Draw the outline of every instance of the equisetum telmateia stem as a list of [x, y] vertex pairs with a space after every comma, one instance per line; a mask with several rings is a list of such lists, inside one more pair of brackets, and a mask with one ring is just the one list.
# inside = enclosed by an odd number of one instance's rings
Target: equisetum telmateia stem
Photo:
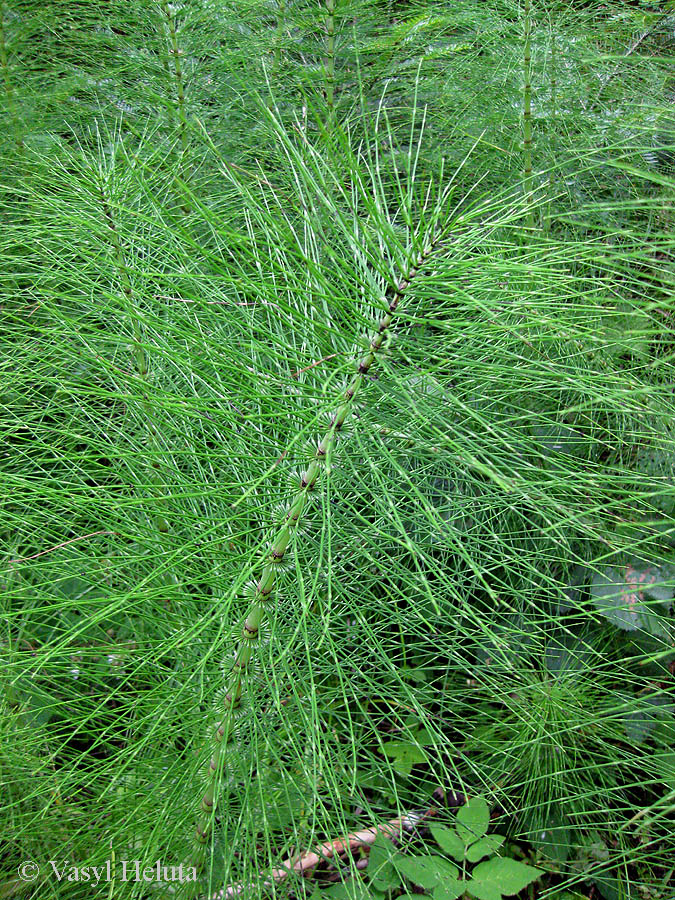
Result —
[[326, 21], [327, 51], [325, 63], [325, 92], [327, 104], [332, 114], [334, 103], [335, 63], [335, 20], [334, 16], [335, 8], [335, 0], [326, 0]]
[[[551, 35], [550, 70], [551, 70], [550, 81], [550, 122], [551, 132], [555, 134], [557, 127], [557, 66], [556, 43], [556, 32], [552, 28]], [[546, 218], [544, 225], [544, 230], [550, 229], [551, 221], [551, 214], [555, 182], [555, 175], [554, 168], [552, 165], [549, 172], [549, 195]]]
[[[161, 0], [161, 8], [166, 19], [170, 40], [170, 54], [173, 58], [174, 76], [176, 87], [178, 117], [179, 121], [179, 133], [181, 145], [181, 157], [179, 161], [177, 172], [179, 180], [187, 181], [188, 126], [185, 105], [184, 75], [180, 60], [181, 52], [178, 43], [178, 37], [175, 19], [171, 8], [167, 0]], [[181, 209], [186, 216], [190, 213], [190, 206], [184, 200], [181, 204]]]
[[180, 59], [180, 52], [174, 18], [167, 0], [162, 0], [161, 4], [163, 12], [167, 22], [171, 43], [171, 53], [174, 63], [174, 73], [176, 85], [178, 114], [180, 125], [180, 136], [183, 152], [185, 153], [187, 149], [187, 121], [185, 111], [185, 98], [183, 78], [183, 74]]
[[323, 465], [347, 418], [361, 384], [374, 362], [386, 338], [400, 302], [405, 292], [438, 241], [436, 237], [423, 248], [404, 276], [385, 298], [389, 300], [386, 313], [379, 323], [377, 334], [372, 338], [367, 353], [358, 361], [356, 373], [346, 388], [328, 429], [319, 442], [313, 458], [302, 475], [295, 497], [287, 507], [284, 522], [265, 554], [260, 575], [256, 582], [255, 595], [243, 625], [233, 664], [228, 678], [224, 703], [225, 715], [215, 732], [216, 747], [209, 764], [207, 789], [202, 798], [196, 833], [197, 842], [202, 845], [207, 841], [213, 820], [217, 787], [225, 748], [232, 736], [233, 713], [240, 703], [245, 675], [250, 662], [261, 625], [271, 603], [277, 570], [292, 541], [310, 494], [314, 489], [320, 476]]
[[[525, 190], [529, 192], [532, 186], [532, 135], [531, 96], [532, 92], [531, 77], [531, 7], [530, 0], [525, 0], [524, 13], [524, 52], [523, 56], [524, 70], [523, 111], [523, 124], [524, 180]], [[527, 223], [529, 227], [533, 227], [533, 213], [530, 205], [527, 217]]]

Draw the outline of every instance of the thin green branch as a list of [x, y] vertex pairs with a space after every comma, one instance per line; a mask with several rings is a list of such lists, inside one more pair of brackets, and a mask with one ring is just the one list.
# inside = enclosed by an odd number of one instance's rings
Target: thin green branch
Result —
[[[661, 27], [662, 24], [669, 19], [672, 14], [665, 12], [656, 22], [653, 26], [642, 33], [625, 51], [623, 55], [624, 59], [632, 55], [642, 44], [645, 40]], [[621, 62], [615, 68], [605, 79], [597, 92], [593, 101], [589, 106], [587, 110], [588, 111], [598, 108], [605, 91], [621, 70]]]
[[[265, 887], [272, 888], [294, 874], [307, 877], [322, 861], [336, 859], [345, 862], [349, 854], [358, 849], [372, 846], [379, 834], [390, 840], [394, 840], [406, 832], [412, 832], [428, 819], [437, 816], [440, 806], [433, 805], [423, 810], [413, 810], [389, 820], [349, 834], [344, 838], [330, 840], [311, 850], [292, 855], [271, 871], [265, 882]], [[213, 894], [211, 900], [230, 900], [243, 894], [249, 885], [236, 882]], [[434, 794], [434, 800], [442, 800], [444, 796], [443, 788], [437, 788]]]
[[[109, 236], [114, 255], [116, 268], [121, 287], [131, 316], [133, 333], [133, 350], [132, 354], [136, 370], [144, 383], [142, 405], [145, 416], [145, 422], [152, 454], [150, 473], [152, 483], [159, 487], [159, 480], [157, 475], [159, 450], [158, 432], [153, 420], [152, 408], [145, 390], [148, 385], [148, 371], [147, 358], [142, 342], [142, 335], [138, 315], [134, 313], [135, 300], [124, 252], [109, 202], [106, 198], [102, 181], [99, 181], [99, 198], [104, 218], [108, 227]], [[156, 514], [154, 518], [158, 531], [165, 533], [169, 531], [168, 523], [164, 515]]]
[[386, 313], [379, 323], [376, 335], [371, 339], [368, 351], [358, 362], [357, 371], [345, 390], [338, 408], [327, 431], [318, 443], [314, 457], [302, 475], [298, 493], [287, 509], [284, 523], [271, 543], [271, 548], [262, 563], [262, 571], [255, 586], [255, 596], [244, 622], [238, 647], [227, 685], [224, 705], [226, 714], [215, 733], [217, 745], [209, 764], [208, 786], [201, 802], [201, 811], [196, 830], [197, 842], [202, 845], [207, 841], [213, 819], [219, 775], [223, 764], [223, 753], [232, 735], [234, 711], [240, 704], [245, 675], [253, 654], [253, 647], [271, 601], [275, 585], [277, 571], [291, 543], [306, 506], [308, 496], [315, 488], [323, 466], [333, 447], [353, 405], [354, 398], [384, 343], [401, 300], [412, 281], [439, 241], [437, 236], [419, 253], [414, 263], [393, 290]]

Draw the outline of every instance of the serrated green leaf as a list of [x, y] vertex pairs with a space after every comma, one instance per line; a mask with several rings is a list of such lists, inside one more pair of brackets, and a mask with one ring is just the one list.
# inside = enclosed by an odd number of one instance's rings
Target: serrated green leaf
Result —
[[421, 728], [415, 733], [415, 738], [420, 747], [433, 746], [434, 742], [434, 739], [426, 728]]
[[494, 854], [503, 844], [505, 837], [500, 835], [487, 835], [468, 848], [466, 852], [466, 858], [469, 862], [473, 863], [477, 862], [486, 856]]
[[563, 676], [569, 672], [576, 671], [588, 670], [592, 657], [587, 643], [577, 634], [564, 634], [551, 637], [546, 646], [544, 661], [549, 672]]
[[480, 900], [502, 900], [502, 896], [499, 890], [492, 884], [471, 879], [466, 883], [465, 890], [472, 896]]
[[558, 454], [563, 454], [575, 457], [588, 459], [592, 455], [594, 448], [593, 441], [580, 432], [566, 425], [559, 423], [551, 423], [537, 426], [532, 428], [533, 442], [535, 451], [546, 457]]
[[388, 866], [386, 871], [382, 872], [371, 881], [371, 885], [374, 889], [386, 893], [399, 887], [401, 883], [400, 878], [393, 866]]
[[426, 670], [422, 667], [402, 667], [401, 672], [402, 677], [418, 683], [425, 682], [428, 678]]
[[506, 857], [498, 857], [478, 864], [472, 874], [472, 882], [493, 886], [501, 893], [508, 896], [516, 894], [543, 874], [544, 870], [536, 868]]
[[378, 834], [375, 841], [371, 846], [369, 855], [368, 876], [373, 887], [378, 890], [387, 891], [397, 887], [400, 883], [400, 879], [392, 863], [394, 851], [390, 841], [382, 834]]
[[411, 742], [401, 741], [389, 741], [383, 745], [383, 749], [386, 756], [390, 758], [406, 759], [412, 763], [419, 763], [426, 762], [427, 758], [423, 750], [417, 745]]
[[412, 761], [407, 757], [397, 757], [392, 762], [392, 768], [398, 773], [406, 777], [410, 776], [412, 771]]
[[456, 815], [456, 829], [460, 838], [465, 844], [469, 844], [484, 836], [489, 826], [489, 808], [483, 797], [476, 797], [470, 799], [464, 806], [459, 809]]
[[372, 871], [373, 866], [378, 867], [383, 864], [389, 862], [394, 854], [394, 849], [389, 839], [384, 834], [380, 832], [371, 846], [369, 854], [369, 871]]
[[430, 830], [436, 842], [444, 852], [460, 862], [464, 861], [465, 855], [465, 845], [455, 830], [441, 825], [432, 825]]
[[610, 876], [604, 876], [601, 878], [593, 878], [592, 882], [598, 890], [604, 900], [626, 900], [631, 894], [627, 893], [621, 882], [617, 879]]
[[347, 882], [332, 885], [322, 891], [322, 896], [327, 896], [335, 900], [369, 900], [369, 893], [365, 884], [358, 879], [352, 879]]
[[433, 895], [434, 900], [456, 900], [465, 892], [466, 886], [465, 882], [462, 880], [446, 878], [441, 886], [434, 888]]
[[448, 879], [456, 879], [459, 874], [458, 868], [440, 856], [425, 855], [427, 856], [401, 857], [395, 860], [394, 864], [398, 871], [415, 884], [429, 890], [441, 885]]
[[389, 741], [383, 745], [383, 751], [387, 757], [392, 760], [392, 766], [400, 775], [409, 776], [414, 764], [426, 762], [427, 757], [424, 751], [415, 743], [408, 741]]

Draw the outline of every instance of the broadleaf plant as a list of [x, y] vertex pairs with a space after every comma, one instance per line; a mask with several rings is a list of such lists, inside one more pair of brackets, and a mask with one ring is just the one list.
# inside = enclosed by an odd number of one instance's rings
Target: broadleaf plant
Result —
[[667, 583], [675, 573], [675, 566], [668, 564], [660, 566], [648, 565], [638, 562], [628, 562], [622, 567], [607, 567], [593, 577], [591, 592], [594, 604], [600, 613], [621, 629], [629, 631], [639, 630], [675, 644], [675, 631], [668, 615], [675, 593], [673, 586]]
[[[393, 848], [390, 841], [382, 835], [378, 835], [370, 851], [367, 873], [369, 885], [377, 891], [390, 891], [399, 886], [397, 872], [405, 887], [407, 883], [422, 888], [436, 900], [456, 900], [461, 897], [473, 897], [477, 900], [500, 900], [504, 896], [515, 895], [544, 874], [544, 870], [497, 854], [505, 839], [502, 835], [488, 834], [490, 815], [489, 807], [484, 798], [477, 796], [469, 799], [457, 812], [452, 826], [432, 824], [429, 832], [446, 857], [436, 853], [410, 854], [402, 847]], [[340, 887], [327, 891], [330, 896], [342, 896]]]

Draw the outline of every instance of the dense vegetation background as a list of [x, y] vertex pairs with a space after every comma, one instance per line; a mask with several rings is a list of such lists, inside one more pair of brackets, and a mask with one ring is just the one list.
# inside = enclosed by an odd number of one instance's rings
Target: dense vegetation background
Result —
[[[434, 809], [433, 820], [446, 824], [466, 798], [486, 798], [499, 853], [544, 871], [526, 891], [532, 897], [670, 900], [675, 896], [675, 622], [674, 274], [675, 10], [672, 3], [342, 0], [6, 1], [0, 4], [1, 176], [2, 718], [0, 741], [2, 897], [211, 896], [229, 885], [231, 894], [392, 898], [434, 887], [408, 865], [432, 846], [426, 820], [391, 846], [407, 865], [358, 872], [359, 853], [269, 886], [269, 872], [294, 854], [394, 817]], [[48, 864], [101, 865], [113, 859], [198, 864], [199, 883], [60, 882]], [[33, 860], [42, 872], [32, 883], [16, 876], [21, 861]]]

